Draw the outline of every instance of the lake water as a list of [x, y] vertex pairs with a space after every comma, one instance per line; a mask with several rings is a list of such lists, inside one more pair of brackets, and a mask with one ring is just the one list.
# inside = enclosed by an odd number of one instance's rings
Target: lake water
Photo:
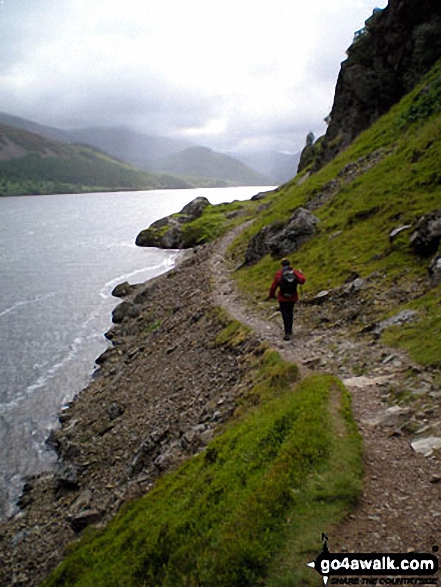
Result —
[[204, 196], [214, 203], [248, 199], [258, 192], [270, 189], [263, 186], [189, 190], [171, 190], [70, 195], [0, 198], [0, 517], [12, 514], [25, 476], [48, 470], [55, 461], [55, 455], [44, 445], [50, 430], [58, 425], [57, 415], [61, 407], [86, 386], [94, 370], [94, 361], [108, 345], [103, 333], [111, 327], [111, 311], [120, 302], [110, 294], [112, 290], [120, 282], [140, 283], [164, 272], [173, 266], [179, 252], [136, 247], [135, 240], [138, 233], [156, 220], [179, 210], [196, 196]]

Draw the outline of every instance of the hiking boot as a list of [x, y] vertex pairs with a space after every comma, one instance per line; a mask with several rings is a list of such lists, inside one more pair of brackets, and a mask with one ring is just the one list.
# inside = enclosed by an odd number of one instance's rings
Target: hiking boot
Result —
[[287, 341], [291, 339], [291, 335], [287, 334], [286, 333], [283, 339], [283, 340]]

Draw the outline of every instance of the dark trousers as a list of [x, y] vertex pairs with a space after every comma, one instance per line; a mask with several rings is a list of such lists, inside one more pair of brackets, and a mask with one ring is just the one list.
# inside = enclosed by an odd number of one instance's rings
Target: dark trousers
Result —
[[284, 325], [285, 335], [292, 335], [293, 320], [294, 302], [287, 301], [289, 302], [279, 302], [279, 305], [283, 320]]

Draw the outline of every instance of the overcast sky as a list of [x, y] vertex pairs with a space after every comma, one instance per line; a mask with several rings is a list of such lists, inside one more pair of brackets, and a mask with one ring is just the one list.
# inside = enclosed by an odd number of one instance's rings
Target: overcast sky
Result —
[[61, 128], [88, 126], [125, 126], [145, 133], [181, 137], [223, 151], [272, 149], [295, 152], [303, 147], [307, 132], [324, 133], [323, 120], [331, 109], [335, 85], [341, 62], [356, 30], [360, 29], [375, 7], [384, 8], [388, 0], [0, 0], [0, 111]]

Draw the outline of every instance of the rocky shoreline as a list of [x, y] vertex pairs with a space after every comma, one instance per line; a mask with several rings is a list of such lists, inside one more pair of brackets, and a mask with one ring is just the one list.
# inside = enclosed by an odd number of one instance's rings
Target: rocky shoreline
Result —
[[260, 343], [251, 336], [235, 347], [217, 342], [216, 337], [225, 326], [226, 318], [216, 307], [212, 297], [210, 260], [213, 246], [207, 245], [188, 252], [177, 268], [140, 286], [122, 286], [115, 293], [126, 298], [113, 312], [114, 325], [106, 335], [113, 345], [96, 360], [100, 367], [95, 378], [60, 415], [60, 428], [52, 433], [49, 442], [59, 456], [57, 470], [28, 479], [19, 502], [20, 513], [0, 525], [0, 550], [2, 557], [0, 568], [0, 585], [38, 585], [61, 560], [66, 546], [78, 538], [86, 527], [103, 525], [116, 514], [122, 505], [148, 491], [158, 476], [204, 448], [233, 413], [238, 400], [248, 389], [247, 367], [250, 357], [260, 349]]

